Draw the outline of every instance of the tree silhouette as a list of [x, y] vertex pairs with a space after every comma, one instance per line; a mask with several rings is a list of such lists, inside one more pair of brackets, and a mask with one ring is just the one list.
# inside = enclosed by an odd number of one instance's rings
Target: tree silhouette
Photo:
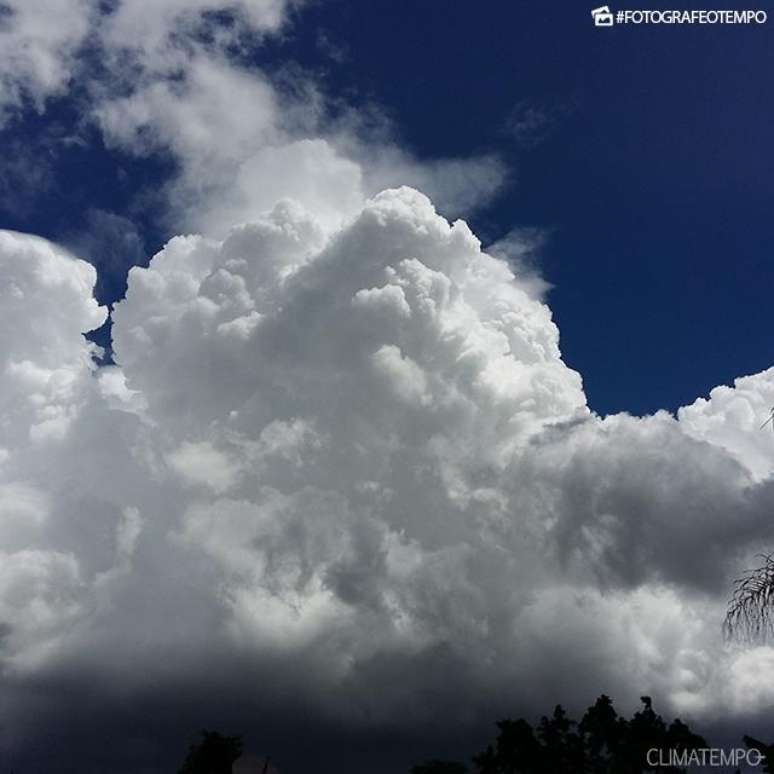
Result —
[[[551, 716], [543, 716], [535, 729], [524, 718], [516, 720], [506, 719], [497, 723], [498, 737], [483, 752], [473, 758], [473, 771], [477, 774], [640, 774], [657, 770], [648, 763], [648, 752], [655, 750], [686, 752], [707, 747], [705, 740], [677, 718], [668, 725], [654, 710], [649, 696], [641, 697], [642, 708], [629, 720], [618, 716], [609, 697], [602, 695], [586, 712], [579, 723], [569, 718], [561, 705], [556, 706]], [[411, 774], [463, 774], [465, 767], [459, 763], [432, 761], [413, 768]], [[684, 774], [686, 770], [659, 764], [658, 771], [664, 774]]]
[[242, 753], [243, 746], [241, 737], [237, 736], [230, 737], [221, 735], [220, 733], [203, 730], [201, 734], [201, 739], [198, 743], [191, 746], [182, 767], [177, 774], [231, 774], [233, 763], [239, 758]]
[[602, 694], [586, 712], [579, 725], [579, 730], [586, 741], [587, 768], [590, 773], [597, 774], [604, 774], [608, 769], [608, 759], [614, 752], [622, 749], [624, 739], [628, 730], [626, 721], [618, 717], [611, 700], [608, 696]]
[[746, 641], [765, 641], [774, 630], [774, 620], [772, 616], [774, 600], [774, 554], [761, 554], [762, 564], [746, 572], [734, 582], [734, 590], [728, 606], [723, 628], [726, 639], [739, 638]]

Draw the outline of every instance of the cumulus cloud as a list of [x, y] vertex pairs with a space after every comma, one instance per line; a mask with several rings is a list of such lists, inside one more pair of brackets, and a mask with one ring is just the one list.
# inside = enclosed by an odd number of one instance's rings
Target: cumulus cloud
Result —
[[[31, 722], [25, 690], [35, 685], [36, 718], [59, 711], [63, 680], [83, 699], [70, 725], [136, 706], [164, 713], [173, 694], [186, 697], [181, 717], [197, 727], [206, 695], [210, 723], [234, 718], [234, 705], [249, 710], [251, 719], [291, 759], [297, 752], [282, 736], [301, 710], [316, 728], [364, 735], [386, 729], [407, 737], [425, 728], [464, 729], [503, 713], [543, 711], [554, 699], [578, 706], [603, 690], [626, 699], [650, 692], [672, 709], [705, 719], [718, 710], [749, 711], [740, 688], [772, 663], [768, 647], [740, 653], [721, 644], [720, 625], [729, 579], [766, 538], [772, 501], [771, 437], [750, 430], [772, 401], [772, 371], [746, 378], [673, 415], [597, 417], [587, 409], [580, 376], [563, 363], [550, 311], [504, 260], [486, 254], [464, 221], [448, 223], [419, 192], [406, 188], [379, 193], [338, 225], [286, 200], [221, 238], [177, 236], [143, 268], [134, 267], [113, 321], [116, 367], [95, 370], [83, 332], [99, 325], [105, 316], [92, 297], [95, 270], [46, 241], [6, 232], [0, 238], [3, 283], [0, 307], [3, 451], [0, 457], [2, 678], [11, 700], [4, 705], [2, 723], [18, 741], [43, 728]], [[165, 734], [141, 723], [137, 732], [150, 741]]]
[[[0, 387], [0, 423], [3, 429], [4, 447], [12, 449], [18, 438], [25, 435], [33, 439], [66, 434], [69, 423], [79, 410], [83, 382], [88, 382], [93, 366], [90, 358], [95, 348], [82, 338], [81, 333], [97, 327], [105, 321], [106, 313], [91, 296], [97, 273], [92, 266], [41, 239], [6, 231], [0, 234], [0, 252], [3, 257], [3, 282], [0, 292], [3, 310], [3, 322], [0, 339], [4, 359]], [[48, 310], [30, 325], [29, 313], [40, 308]]]
[[774, 369], [759, 374], [736, 379], [733, 387], [719, 386], [712, 390], [708, 399], [700, 398], [692, 405], [680, 409], [679, 416], [682, 425], [690, 435], [723, 448], [739, 459], [756, 479], [762, 480], [774, 473], [771, 434], [759, 432], [762, 423], [774, 407]]

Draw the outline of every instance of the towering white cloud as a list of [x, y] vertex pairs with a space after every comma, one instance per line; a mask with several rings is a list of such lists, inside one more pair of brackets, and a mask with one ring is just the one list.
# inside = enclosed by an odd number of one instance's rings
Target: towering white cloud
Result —
[[0, 291], [3, 321], [0, 331], [0, 350], [3, 354], [3, 369], [0, 373], [0, 425], [6, 447], [32, 440], [63, 436], [81, 404], [83, 384], [91, 376], [93, 347], [82, 338], [81, 332], [98, 327], [105, 320], [106, 310], [100, 308], [91, 296], [97, 273], [90, 264], [74, 258], [44, 240], [12, 232], [0, 232], [0, 253], [3, 259], [3, 281]]
[[[543, 710], [547, 700], [582, 703], [604, 690], [632, 700], [647, 690], [676, 710], [707, 718], [719, 703], [737, 713], [751, 708], [738, 689], [771, 662], [769, 649], [726, 651], [719, 628], [730, 576], [766, 537], [772, 500], [769, 435], [747, 444], [744, 430], [770, 400], [770, 373], [750, 377], [673, 416], [598, 418], [587, 410], [579, 376], [562, 362], [550, 312], [501, 260], [487, 256], [464, 222], [447, 223], [424, 196], [405, 187], [378, 195], [333, 231], [293, 202], [284, 202], [218, 241], [196, 236], [174, 238], [146, 267], [131, 270], [127, 295], [113, 315], [117, 368], [95, 371], [80, 332], [100, 324], [104, 315], [91, 298], [94, 270], [40, 239], [5, 233], [0, 240], [4, 287], [2, 314], [3, 454], [0, 458], [2, 675], [13, 699], [5, 705], [4, 725], [24, 738], [24, 687], [42, 679], [98, 682], [96, 706], [111, 708], [116, 694], [159, 702], [175, 685], [208, 690], [215, 702], [254, 702], [255, 679], [275, 716], [305, 705], [322, 724], [343, 721], [355, 728], [401, 727], [432, 720], [460, 728], [485, 713]], [[44, 692], [40, 711], [58, 707], [57, 689]]]
[[0, 534], [1, 538], [0, 613], [7, 647], [19, 647], [19, 662], [36, 663], [79, 611], [80, 574], [78, 560], [72, 553], [50, 546], [49, 537], [63, 526], [51, 523], [57, 515], [56, 493], [46, 483], [48, 464], [54, 459], [82, 412], [87, 411], [93, 388], [92, 348], [80, 334], [101, 324], [107, 314], [91, 297], [97, 274], [91, 265], [72, 257], [44, 240], [11, 232], [0, 232], [0, 265], [3, 279], [0, 289], [0, 455]]

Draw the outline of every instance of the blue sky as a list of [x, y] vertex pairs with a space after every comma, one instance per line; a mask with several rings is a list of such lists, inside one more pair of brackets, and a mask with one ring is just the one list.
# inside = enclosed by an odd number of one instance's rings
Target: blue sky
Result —
[[[488, 3], [485, 13], [471, 14], [468, 4], [424, 1], [401, 5], [380, 0], [361, 4], [332, 1], [306, 7], [285, 35], [254, 54], [263, 67], [280, 70], [294, 63], [312, 73], [330, 96], [354, 105], [369, 100], [390, 116], [400, 140], [421, 158], [495, 152], [505, 160], [511, 180], [491, 204], [465, 217], [484, 242], [497, 240], [513, 228], [539, 229], [544, 237], [535, 259], [552, 288], [548, 299], [561, 330], [564, 359], [583, 374], [590, 405], [598, 412], [672, 410], [735, 376], [760, 371], [769, 361], [768, 333], [772, 313], [769, 298], [772, 180], [772, 151], [769, 134], [773, 54], [768, 27], [592, 27], [587, 8], [576, 3]], [[175, 167], [164, 155], [141, 159], [106, 150], [97, 131], [84, 125], [76, 93], [52, 102], [42, 117], [29, 113], [2, 131], [3, 143], [12, 150], [1, 171], [0, 223], [69, 242], [86, 232], [98, 253], [89, 211], [105, 211], [130, 220], [138, 232], [129, 251], [136, 257], [159, 248], [171, 234], [142, 198]], [[42, 170], [20, 192], [13, 165], [20, 150]], [[121, 260], [101, 277], [108, 301], [122, 293]], [[83, 145], [61, 147], [50, 139], [78, 128]], [[722, 7], [722, 3], [688, 4], [684, 7]]]

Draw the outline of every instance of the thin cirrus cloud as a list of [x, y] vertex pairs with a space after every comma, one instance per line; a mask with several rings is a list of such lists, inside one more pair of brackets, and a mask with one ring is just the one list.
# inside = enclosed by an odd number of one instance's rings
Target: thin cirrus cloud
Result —
[[[368, 142], [350, 125], [326, 126], [324, 96], [308, 83], [303, 100], [285, 94], [268, 75], [231, 60], [228, 47], [246, 35], [280, 34], [288, 7], [278, 3], [120, 3], [107, 14], [97, 5], [73, 2], [60, 29], [15, 3], [0, 32], [26, 56], [0, 61], [7, 111], [29, 100], [41, 110], [79, 71], [78, 47], [95, 44], [120, 94], [89, 82], [91, 115], [109, 142], [134, 153], [172, 153], [180, 169], [167, 188], [168, 218], [191, 231], [170, 241], [145, 268], [130, 269], [126, 296], [113, 311], [114, 367], [96, 368], [93, 347], [81, 334], [102, 324], [107, 312], [93, 299], [97, 274], [91, 265], [41, 238], [0, 231], [0, 657], [5, 698], [0, 715], [11, 759], [46, 769], [47, 757], [83, 733], [80, 753], [94, 770], [147, 770], [171, 754], [160, 747], [204, 724], [234, 723], [254, 737], [264, 734], [291, 761], [299, 716], [335, 746], [389, 731], [408, 739], [432, 725], [447, 736], [506, 713], [543, 711], [553, 700], [579, 706], [603, 690], [627, 701], [647, 691], [672, 710], [701, 719], [754, 712], [774, 700], [770, 688], [744, 689], [771, 671], [771, 649], [727, 649], [718, 634], [730, 578], [769, 534], [774, 459], [770, 437], [756, 431], [774, 400], [774, 370], [740, 379], [672, 415], [598, 417], [587, 408], [581, 377], [562, 361], [557, 328], [533, 278], [519, 263], [533, 242], [516, 231], [487, 254], [465, 223], [440, 216], [428, 197], [400, 183], [421, 187], [449, 209], [474, 207], [503, 182], [496, 158], [419, 162], [393, 144]], [[108, 750], [87, 743], [94, 728], [119, 728]], [[218, 8], [234, 14], [235, 24], [201, 30]], [[130, 80], [111, 69], [130, 62]]]

